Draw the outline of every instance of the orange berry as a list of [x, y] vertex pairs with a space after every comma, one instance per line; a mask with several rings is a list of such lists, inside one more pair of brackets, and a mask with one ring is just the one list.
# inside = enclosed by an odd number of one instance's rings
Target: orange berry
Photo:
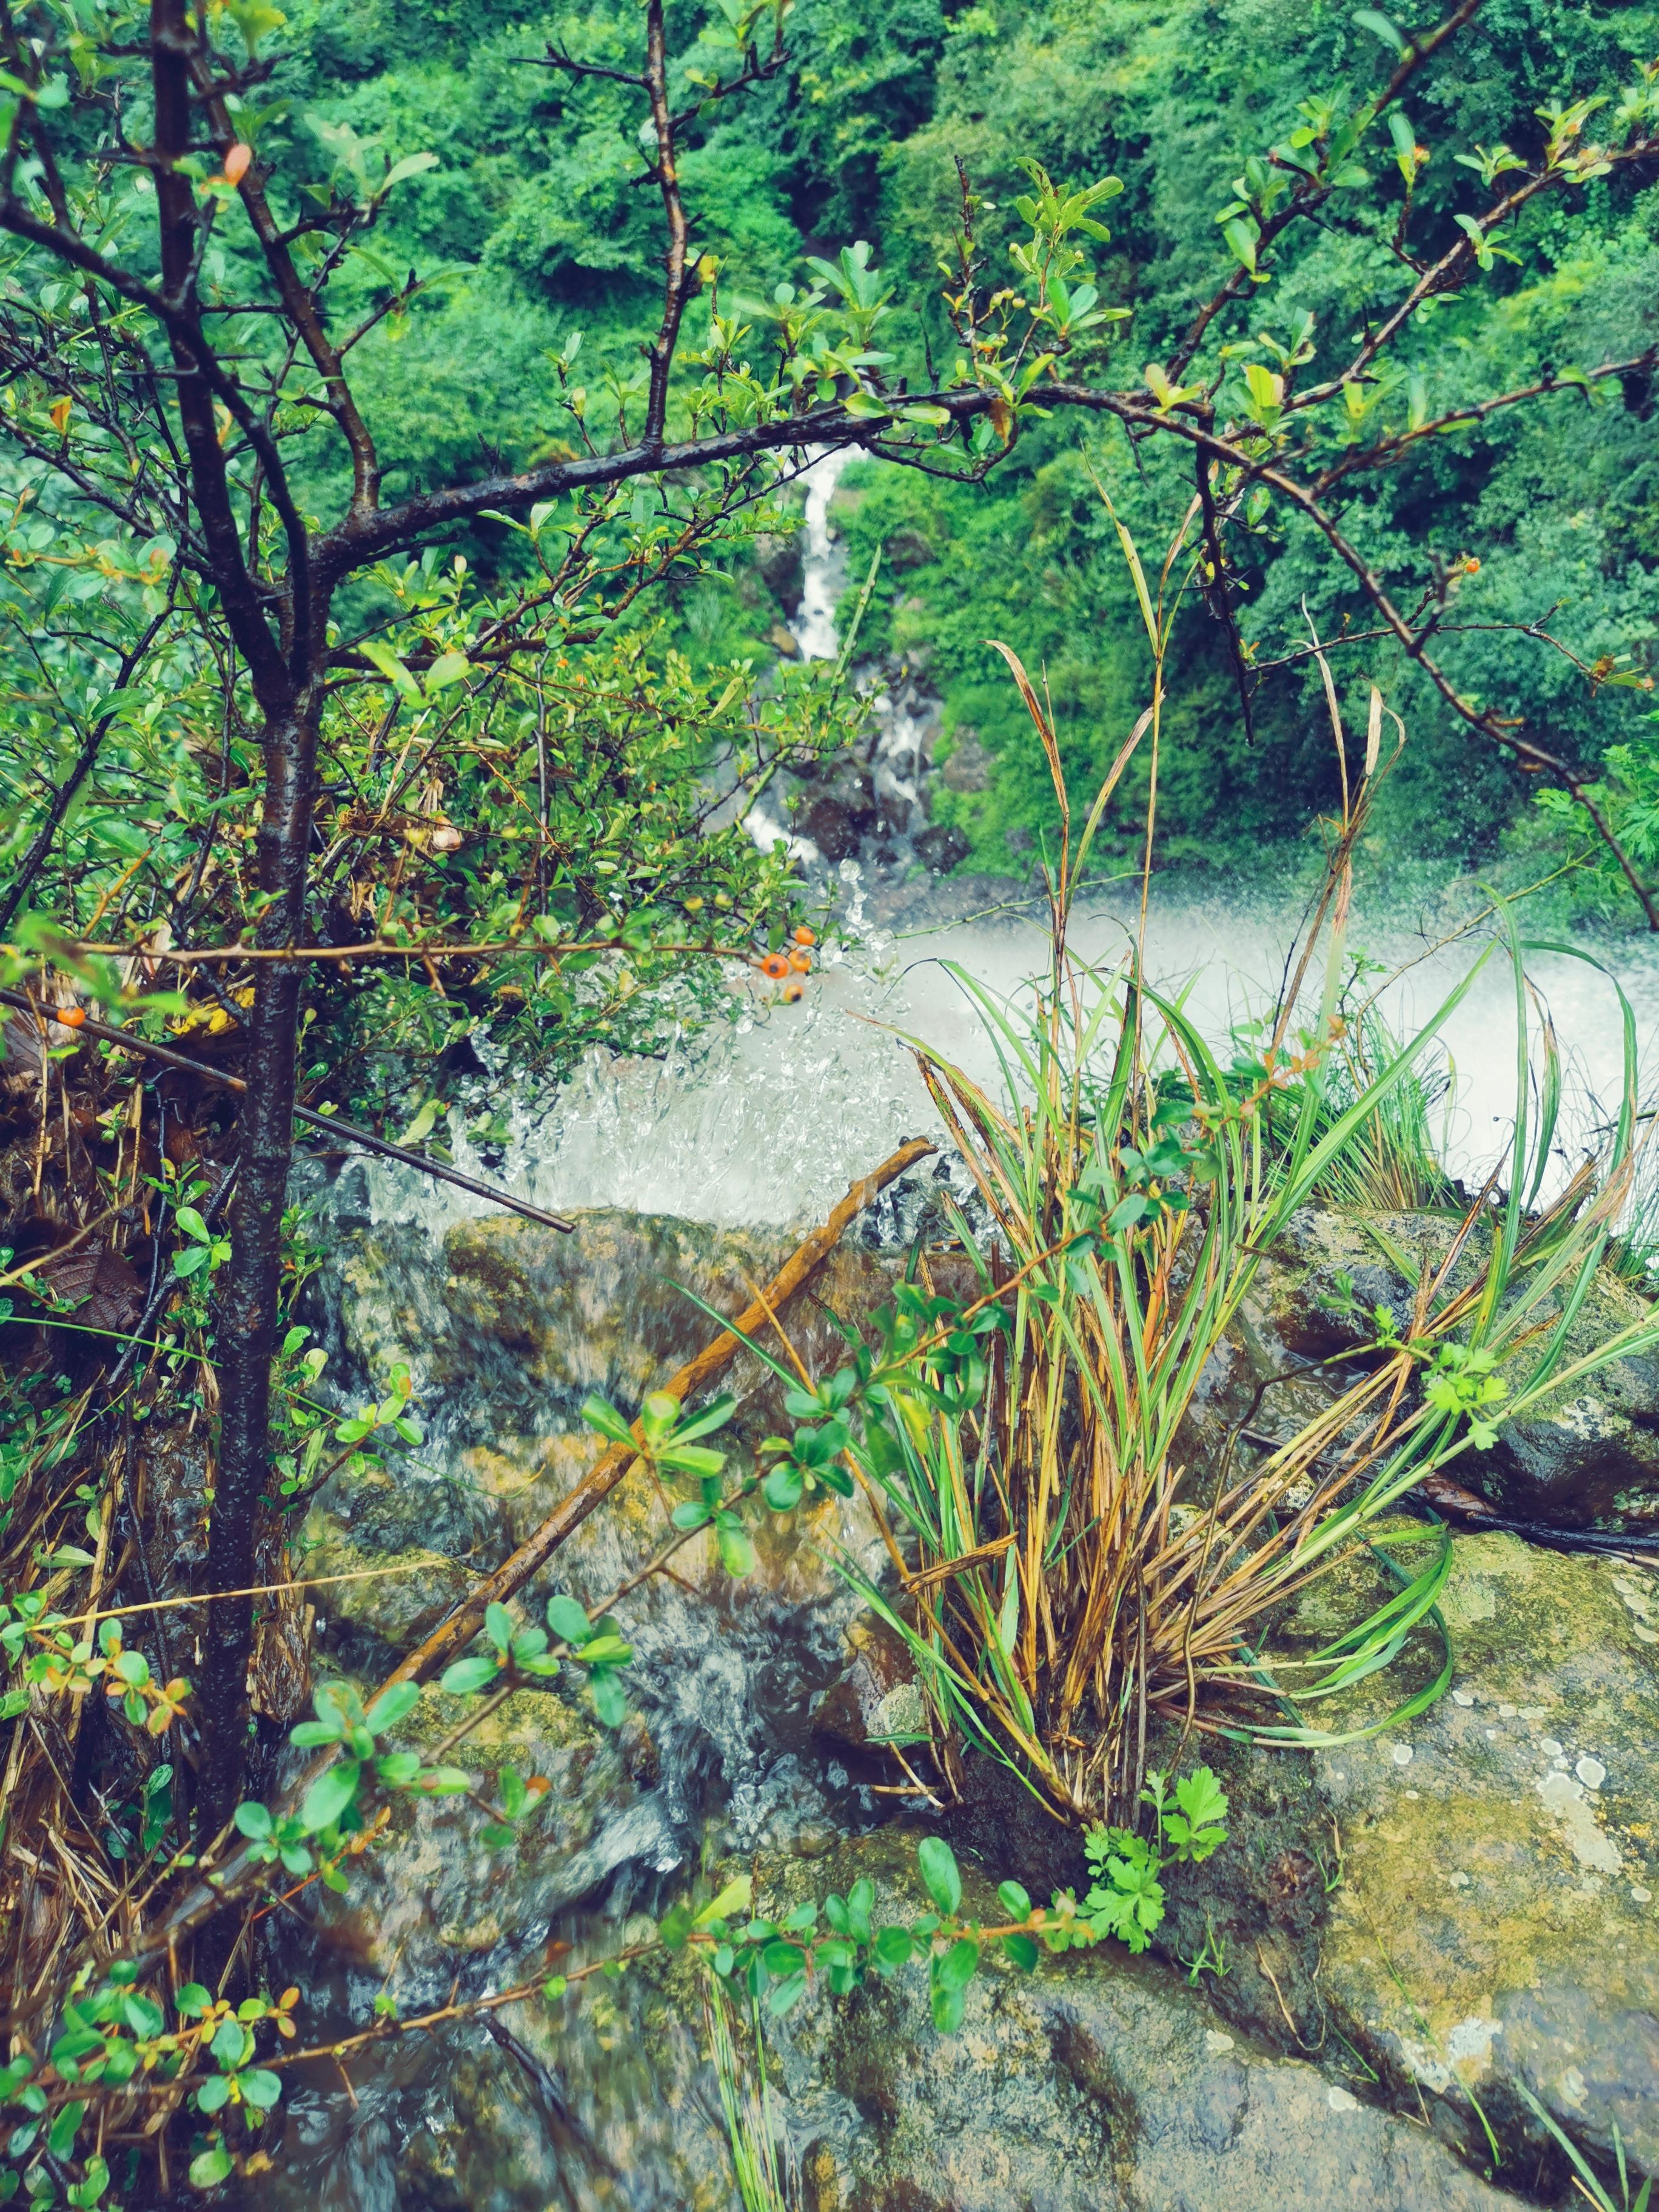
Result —
[[789, 956], [789, 966], [798, 972], [803, 974], [810, 971], [811, 964], [811, 955], [804, 949], [798, 949]]
[[792, 981], [783, 992], [782, 996], [785, 1001], [791, 1003], [799, 1000], [804, 995], [804, 987], [798, 981]]
[[66, 1006], [55, 1010], [53, 1018], [60, 1024], [72, 1029], [80, 1027], [87, 1018], [84, 1008], [75, 1006]]
[[816, 934], [810, 927], [802, 924], [794, 931], [794, 942], [799, 945], [809, 947], [816, 944]]
[[250, 166], [252, 156], [251, 147], [244, 143], [237, 143], [229, 149], [224, 159], [223, 173], [228, 181], [234, 185], [239, 184]]
[[790, 974], [790, 963], [788, 957], [781, 951], [768, 952], [760, 963], [761, 970], [770, 980], [781, 980]]

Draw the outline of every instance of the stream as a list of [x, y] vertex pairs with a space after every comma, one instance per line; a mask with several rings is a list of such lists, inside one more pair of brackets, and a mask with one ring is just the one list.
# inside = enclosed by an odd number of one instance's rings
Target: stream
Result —
[[[306, 1571], [396, 1571], [319, 1605], [316, 1668], [369, 1680], [538, 1521], [590, 1455], [577, 1408], [594, 1388], [627, 1406], [708, 1338], [708, 1325], [666, 1278], [731, 1300], [903, 1137], [938, 1127], [905, 1039], [921, 1036], [982, 1080], [998, 1077], [985, 1026], [954, 968], [1018, 1007], [1043, 955], [1043, 908], [1029, 885], [917, 877], [907, 860], [924, 823], [933, 706], [915, 671], [869, 670], [875, 729], [867, 762], [893, 863], [795, 850], [840, 919], [802, 1001], [787, 1006], [758, 983], [736, 991], [732, 1018], [632, 1062], [595, 1054], [553, 1093], [508, 1087], [506, 1144], [475, 1147], [456, 1130], [456, 1162], [580, 1223], [566, 1241], [385, 1162], [356, 1158], [315, 1196], [330, 1250], [314, 1315], [347, 1398], [409, 1361], [426, 1438], [393, 1480], [333, 1486], [307, 1522]], [[491, 1860], [470, 1807], [423, 1806], [394, 1848], [353, 1869], [350, 1893], [268, 1923], [262, 1963], [273, 1985], [301, 1984], [311, 2034], [360, 2027], [382, 1995], [405, 2014], [606, 1955], [641, 1936], [702, 1866], [742, 1861], [788, 1893], [848, 1865], [892, 1880], [889, 1798], [815, 1727], [858, 1607], [813, 1544], [830, 1535], [876, 1567], [880, 1548], [861, 1507], [765, 1541], [757, 1573], [739, 1586], [703, 1559], [627, 1600], [631, 1720], [613, 1734], [559, 1688], [516, 1695], [470, 1755], [544, 1777], [547, 1808], [519, 1844]], [[965, 2057], [903, 2058], [933, 2033], [884, 1991], [883, 2058], [821, 2023], [773, 2030], [784, 2203], [812, 2212], [958, 2212], [1273, 2205], [1290, 2142], [1306, 2172], [1297, 2202], [1458, 2208], [1520, 2203], [1453, 2158], [1419, 2174], [1412, 2160], [1473, 2155], [1451, 2124], [1417, 2132], [1299, 2062], [1255, 2056], [1188, 1992], [1121, 1966], [1079, 1981], [1066, 2028], [1003, 2009]], [[635, 1973], [312, 2069], [291, 2098], [263, 2203], [315, 2212], [723, 2212], [739, 2203], [695, 1984], [685, 1969]], [[1273, 1000], [1299, 920], [1269, 879], [1245, 884], [1172, 874], [1153, 878], [1144, 927], [1146, 969], [1218, 1042]], [[1477, 1182], [1500, 1152], [1516, 1096], [1516, 993], [1497, 958], [1445, 1024], [1442, 1152], [1452, 1172]], [[1569, 1074], [1556, 1179], [1617, 1110], [1622, 1067], [1619, 994], [1602, 969], [1553, 951], [1532, 963]], [[1218, 2185], [1094, 2142], [1089, 2096], [1131, 2113], [1214, 2069], [1240, 2080], [1261, 2140], [1237, 2132]], [[1362, 883], [1352, 936], [1374, 959], [1406, 969], [1378, 1003], [1396, 1032], [1428, 1018], [1486, 941], [1437, 942], [1481, 902], [1469, 884], [1428, 913], [1406, 912]], [[798, 645], [807, 658], [832, 654], [843, 574], [832, 513], [840, 459], [807, 474]], [[648, 1498], [597, 1515], [560, 1555], [552, 1587], [592, 1596], [622, 1578], [659, 1528]], [[839, 1255], [825, 1304], [854, 1314], [879, 1294], [883, 1263], [947, 1166], [919, 1169]], [[997, 2118], [983, 2191], [890, 2148], [932, 2111], [972, 2142], [980, 2106]], [[1073, 948], [1107, 966], [1140, 933], [1139, 884], [1107, 887], [1079, 908]], [[1632, 1003], [1645, 1078], [1659, 1037], [1659, 951], [1625, 940], [1604, 951]], [[1124, 2059], [1103, 2088], [1075, 2039], [1165, 2051], [1156, 2091]], [[1325, 2175], [1322, 2132], [1352, 2106], [1374, 2130]], [[776, 1419], [757, 1370], [739, 1378], [741, 1438]], [[1206, 2158], [1202, 2118], [1173, 2130]], [[834, 1358], [828, 1322], [805, 1349]], [[793, 834], [756, 810], [757, 836]]]

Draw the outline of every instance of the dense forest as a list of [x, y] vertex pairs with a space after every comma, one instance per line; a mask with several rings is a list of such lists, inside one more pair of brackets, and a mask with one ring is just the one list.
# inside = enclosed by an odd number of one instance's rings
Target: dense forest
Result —
[[[1379, 36], [1344, 6], [842, 7], [805, 1], [790, 11], [787, 68], [701, 129], [684, 172], [699, 242], [721, 259], [720, 288], [748, 312], [808, 255], [869, 240], [900, 304], [883, 339], [918, 374], [953, 345], [938, 294], [960, 213], [959, 160], [988, 204], [980, 234], [994, 254], [1015, 234], [1028, 158], [1071, 185], [1121, 179], [1091, 270], [1103, 305], [1132, 312], [1096, 334], [1121, 374], [1169, 357], [1226, 252], [1218, 231], [1243, 156], [1292, 131], [1309, 101], [1376, 75]], [[617, 64], [633, 35], [629, 11], [531, 19], [511, 9], [411, 11], [377, 3], [294, 11], [291, 82], [328, 147], [439, 156], [389, 209], [376, 246], [392, 268], [437, 254], [449, 270], [410, 312], [390, 417], [412, 476], [530, 462], [569, 433], [550, 398], [547, 363], [580, 333], [596, 420], [617, 404], [604, 384], [655, 315], [653, 212], [633, 183], [640, 112], [626, 86], [567, 81], [541, 64], [549, 41]], [[848, 482], [853, 571], [884, 550], [864, 643], [927, 652], [950, 730], [966, 724], [996, 759], [989, 790], [946, 798], [983, 868], [1009, 869], [1008, 829], [1040, 833], [1050, 812], [1048, 770], [986, 639], [1007, 635], [1043, 668], [1079, 779], [1103, 771], [1145, 680], [1144, 647], [1111, 526], [1090, 479], [1096, 471], [1137, 530], [1165, 532], [1183, 495], [1182, 465], [1060, 418], [1030, 423], [983, 487], [878, 469]], [[1594, 759], [1644, 739], [1652, 702], [1607, 679], [1651, 674], [1656, 551], [1652, 371], [1638, 368], [1615, 386], [1473, 423], [1346, 492], [1354, 532], [1402, 595], [1448, 591], [1446, 664], [1463, 687], [1547, 729], [1560, 749]], [[1366, 155], [1372, 180], [1297, 246], [1228, 341], [1258, 333], [1262, 358], [1342, 347], [1390, 295], [1403, 206], [1431, 237], [1480, 200], [1473, 147], [1528, 146], [1540, 104], [1613, 87], [1655, 45], [1650, 9], [1487, 6], [1410, 102], [1409, 177], [1393, 140]], [[1630, 175], [1604, 179], [1523, 218], [1481, 282], [1419, 320], [1407, 349], [1364, 392], [1355, 428], [1437, 416], [1500, 388], [1641, 355], [1653, 345], [1659, 283], [1650, 195]], [[1267, 837], [1291, 836], [1334, 787], [1319, 678], [1307, 662], [1255, 678], [1250, 743], [1226, 646], [1200, 609], [1184, 621], [1167, 768], [1169, 854], [1226, 862]], [[1382, 641], [1345, 659], [1345, 680], [1377, 676], [1413, 738], [1373, 830], [1395, 860], [1425, 851], [1486, 858], [1529, 813], [1526, 779], [1452, 725]], [[1237, 561], [1242, 635], [1261, 663], [1367, 621], [1363, 598], [1289, 520], [1265, 518]], [[769, 659], [779, 609], [742, 562], [730, 587], [701, 580], [677, 593], [680, 634], [694, 657]], [[499, 538], [475, 549], [484, 565], [508, 556]]]
[[1270, 2212], [1341, 2203], [1360, 2212], [1646, 2211], [1659, 2161], [1653, 1667], [1659, 1636], [1659, 1114], [1651, 1094], [1659, 895], [1659, 9], [1607, 0], [1452, 0], [1438, 21], [1318, 0], [601, 0], [581, 14], [487, 0], [0, 0], [0, 2203], [121, 2212], [200, 2201], [325, 2212]]

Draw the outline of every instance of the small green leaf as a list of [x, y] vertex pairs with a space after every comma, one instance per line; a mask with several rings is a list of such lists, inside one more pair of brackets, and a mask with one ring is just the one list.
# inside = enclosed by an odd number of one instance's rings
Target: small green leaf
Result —
[[921, 1879], [931, 1899], [942, 1915], [954, 1916], [960, 1904], [962, 1893], [960, 1875], [951, 1847], [940, 1837], [927, 1837], [918, 1846], [918, 1863]]
[[198, 2154], [191, 2161], [188, 2169], [189, 2179], [193, 2186], [204, 2190], [214, 2188], [228, 2177], [234, 2170], [234, 2161], [228, 2151], [221, 2145]]
[[934, 1975], [937, 1986], [954, 1992], [964, 1989], [977, 1970], [980, 1958], [979, 1945], [970, 1938], [962, 1936], [935, 1962]]
[[336, 1824], [356, 1798], [361, 1771], [358, 1760], [342, 1760], [336, 1763], [312, 1785], [301, 1804], [298, 1818], [303, 1833], [316, 1833]]
[[618, 1443], [633, 1446], [634, 1441], [630, 1426], [609, 1402], [597, 1395], [592, 1395], [584, 1402], [580, 1410], [584, 1422]]
[[405, 1717], [415, 1707], [420, 1697], [419, 1685], [405, 1681], [393, 1684], [381, 1693], [368, 1709], [366, 1717], [369, 1726], [377, 1735], [385, 1733]]
[[561, 1595], [549, 1599], [546, 1608], [546, 1617], [550, 1631], [556, 1638], [574, 1648], [585, 1644], [594, 1633], [586, 1612], [576, 1600], [568, 1595]]
[[717, 1544], [722, 1564], [728, 1573], [735, 1578], [742, 1578], [752, 1571], [756, 1563], [756, 1554], [750, 1536], [741, 1527], [722, 1526], [717, 1529]]
[[1378, 10], [1368, 8], [1357, 10], [1352, 19], [1357, 27], [1368, 31], [1398, 56], [1403, 56], [1407, 51], [1408, 42], [1389, 17]]
[[50, 2154], [58, 2159], [67, 2159], [71, 2154], [76, 2135], [86, 2110], [85, 2103], [78, 2101], [64, 2105], [54, 2118], [47, 2136], [47, 2148]]

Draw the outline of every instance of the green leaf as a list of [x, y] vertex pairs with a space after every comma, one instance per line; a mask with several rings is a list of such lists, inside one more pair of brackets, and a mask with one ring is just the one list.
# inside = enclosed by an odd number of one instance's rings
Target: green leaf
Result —
[[927, 1893], [941, 1914], [953, 1917], [959, 1907], [962, 1892], [959, 1871], [951, 1846], [940, 1837], [927, 1837], [919, 1844], [917, 1856], [920, 1873]]
[[418, 1786], [424, 1795], [446, 1796], [464, 1794], [471, 1788], [473, 1777], [465, 1770], [447, 1765], [422, 1769], [418, 1778]]
[[804, 1491], [804, 1472], [792, 1462], [786, 1462], [774, 1468], [762, 1484], [762, 1494], [766, 1504], [775, 1511], [789, 1511], [799, 1504]]
[[665, 1446], [657, 1453], [658, 1462], [663, 1468], [695, 1474], [699, 1477], [719, 1474], [725, 1467], [726, 1455], [703, 1446], [682, 1444], [677, 1442]]
[[198, 2154], [191, 2161], [188, 2169], [188, 2178], [194, 2187], [205, 2190], [213, 2188], [228, 2178], [234, 2170], [234, 2161], [228, 2151], [221, 2145]]
[[452, 1663], [441, 1678], [441, 1687], [448, 1694], [463, 1696], [477, 1694], [495, 1681], [500, 1671], [495, 1657], [478, 1654]]
[[602, 1672], [594, 1677], [591, 1686], [591, 1698], [595, 1715], [605, 1726], [613, 1729], [619, 1728], [627, 1717], [626, 1697], [620, 1683], [613, 1674]]
[[1040, 1956], [1039, 1946], [1032, 1936], [1022, 1932], [1007, 1935], [1000, 1939], [1003, 1951], [1022, 1971], [1029, 1972], [1035, 1969]]
[[410, 672], [395, 652], [380, 639], [365, 639], [359, 641], [358, 650], [389, 680], [409, 703], [417, 706], [422, 703], [422, 693]]
[[440, 157], [435, 152], [425, 151], [403, 157], [393, 164], [387, 173], [380, 189], [382, 195], [410, 178], [440, 166]]
[[368, 1709], [366, 1717], [368, 1726], [378, 1735], [385, 1733], [407, 1717], [419, 1701], [420, 1686], [413, 1681], [394, 1683], [381, 1693]]
[[1357, 10], [1352, 19], [1357, 27], [1368, 31], [1398, 56], [1404, 56], [1410, 44], [1388, 16], [1378, 10], [1368, 8]]
[[594, 1393], [585, 1401], [580, 1409], [583, 1420], [590, 1426], [618, 1443], [632, 1447], [635, 1442], [629, 1425], [606, 1400]]
[[747, 1873], [738, 1875], [724, 1886], [714, 1899], [697, 1912], [695, 1924], [701, 1929], [714, 1920], [731, 1920], [750, 1910], [752, 1900], [752, 1879]]
[[1254, 226], [1245, 217], [1234, 217], [1228, 221], [1223, 228], [1223, 236], [1237, 261], [1253, 276], [1256, 273], [1256, 253], [1257, 234]]
[[272, 1816], [265, 1805], [257, 1802], [245, 1802], [237, 1807], [233, 1817], [235, 1826], [243, 1835], [254, 1839], [268, 1838], [272, 1832]]
[[433, 662], [426, 675], [425, 688], [427, 695], [430, 696], [463, 680], [471, 672], [471, 664], [465, 653], [456, 650], [451, 650], [440, 654]]
[[584, 1645], [594, 1633], [585, 1610], [575, 1599], [564, 1594], [549, 1599], [546, 1608], [546, 1617], [550, 1631], [556, 1638], [574, 1648]]
[[505, 1657], [511, 1647], [514, 1631], [512, 1617], [505, 1606], [495, 1601], [487, 1607], [484, 1620], [485, 1632], [499, 1654]]
[[1030, 1896], [1021, 1884], [1012, 1881], [1005, 1881], [999, 1886], [998, 1893], [999, 1901], [1012, 1919], [1023, 1920], [1029, 1917], [1032, 1909]]
[[442, 1102], [435, 1097], [428, 1097], [398, 1139], [399, 1145], [406, 1146], [418, 1146], [430, 1133], [442, 1109]]
[[595, 1667], [624, 1665], [633, 1657], [633, 1647], [622, 1638], [613, 1632], [592, 1634], [575, 1656], [585, 1664]]
[[301, 1804], [298, 1817], [302, 1832], [312, 1834], [336, 1825], [356, 1798], [361, 1771], [360, 1761], [343, 1760], [337, 1762], [312, 1785]]
[[87, 2108], [85, 2103], [78, 2101], [64, 2105], [54, 2118], [47, 2136], [47, 2148], [52, 2156], [66, 2160], [71, 2154], [77, 2132]]
[[966, 1936], [958, 1939], [935, 1963], [933, 1970], [936, 1986], [953, 1991], [964, 1989], [977, 1970], [980, 1960], [979, 1944]]
[[252, 2068], [240, 2075], [240, 2090], [245, 2101], [259, 2110], [269, 2110], [277, 2103], [283, 2092], [280, 2075], [268, 2069]]
[[756, 1563], [756, 1555], [753, 1545], [746, 1531], [743, 1528], [722, 1525], [717, 1530], [716, 1541], [721, 1562], [726, 1571], [735, 1578], [742, 1578], [752, 1571]]

